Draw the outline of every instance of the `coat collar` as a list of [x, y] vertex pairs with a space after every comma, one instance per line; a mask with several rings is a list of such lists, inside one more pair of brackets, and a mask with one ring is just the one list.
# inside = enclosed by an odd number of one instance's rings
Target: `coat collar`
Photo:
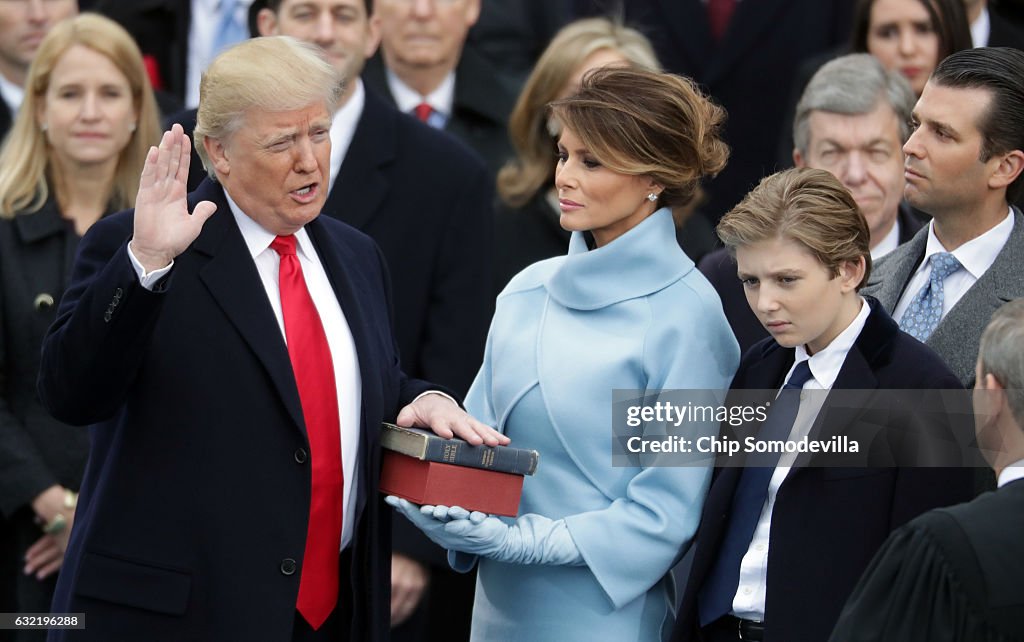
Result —
[[32, 244], [48, 237], [63, 234], [71, 223], [62, 217], [55, 202], [52, 197], [44, 203], [41, 209], [30, 214], [18, 214], [13, 218], [14, 225], [22, 241], [26, 244]]
[[668, 208], [659, 210], [607, 246], [588, 251], [584, 235], [578, 231], [572, 234], [568, 254], [547, 281], [546, 286], [551, 298], [568, 308], [582, 310], [595, 310], [629, 299], [648, 295], [672, 284], [694, 269], [694, 264], [676, 244], [674, 221]]
[[267, 304], [265, 291], [255, 264], [228, 206], [222, 187], [207, 177], [189, 197], [189, 210], [194, 209], [196, 203], [203, 200], [212, 201], [218, 210], [204, 225], [200, 235], [193, 244], [193, 249], [209, 259], [199, 270], [200, 279], [265, 368], [297, 429], [302, 430], [305, 424], [287, 349], [271, 307]]

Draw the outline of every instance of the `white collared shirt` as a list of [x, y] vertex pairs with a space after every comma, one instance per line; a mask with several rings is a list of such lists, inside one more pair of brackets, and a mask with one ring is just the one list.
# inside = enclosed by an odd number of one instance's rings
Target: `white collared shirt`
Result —
[[1007, 484], [1024, 478], [1024, 459], [1022, 459], [1010, 464], [1001, 471], [997, 481], [997, 487], [1001, 488]]
[[[943, 303], [942, 314], [943, 318], [983, 275], [990, 267], [1009, 239], [1014, 225], [1013, 208], [1008, 208], [1007, 216], [998, 224], [983, 234], [963, 244], [951, 252], [963, 267], [945, 278], [943, 282]], [[931, 269], [930, 257], [935, 253], [948, 252], [934, 233], [934, 220], [929, 223], [928, 238], [924, 257], [915, 274], [908, 284], [892, 315], [899, 323], [919, 291], [929, 283]]]
[[896, 249], [899, 245], [900, 223], [899, 219], [897, 218], [889, 232], [884, 236], [880, 242], [870, 249], [870, 253], [872, 261], [876, 261]]
[[[794, 453], [783, 453], [769, 483], [767, 496], [749, 547], [741, 562], [737, 592], [733, 600], [731, 612], [737, 617], [751, 620], [764, 621], [771, 522], [776, 497], [798, 455]], [[870, 312], [870, 306], [861, 297], [861, 309], [852, 322], [826, 347], [812, 356], [808, 355], [804, 345], [798, 346], [795, 350], [794, 363], [784, 381], [789, 380], [798, 364], [807, 360], [812, 376], [803, 386], [803, 390], [829, 390], [833, 385], [848, 354], [862, 331]], [[797, 441], [808, 434], [818, 414], [825, 394], [801, 396], [801, 403], [790, 438]]]
[[365, 105], [365, 91], [361, 79], [357, 77], [353, 80], [353, 92], [345, 104], [335, 112], [330, 129], [331, 150], [330, 165], [329, 190], [333, 188], [334, 184], [350, 145]]
[[[342, 465], [344, 478], [343, 495], [343, 524], [340, 549], [344, 549], [351, 541], [353, 534], [357, 500], [361, 409], [361, 380], [355, 343], [350, 328], [311, 240], [304, 228], [296, 232], [297, 253], [307, 287], [320, 317], [328, 342], [335, 374], [340, 421]], [[283, 338], [287, 345], [278, 280], [280, 257], [269, 245], [276, 237], [242, 212], [225, 190], [228, 204], [254, 262]], [[173, 267], [173, 262], [165, 268], [146, 274], [129, 246], [128, 255], [144, 287], [149, 288]]]
[[973, 48], [982, 47], [987, 46], [991, 33], [991, 20], [987, 6], [983, 6], [978, 17], [970, 26]]
[[0, 97], [7, 105], [13, 121], [13, 117], [17, 113], [24, 98], [24, 89], [10, 81], [0, 72]]
[[187, 47], [185, 98], [185, 108], [196, 108], [199, 103], [199, 91], [201, 76], [218, 52], [213, 51], [213, 43], [225, 9], [231, 7], [235, 12], [235, 18], [243, 25], [248, 24], [248, 10], [253, 0], [191, 0], [190, 19]]
[[[418, 105], [425, 102], [430, 105], [434, 112], [444, 119], [442, 125], [451, 117], [454, 102], [455, 76], [454, 71], [450, 72], [436, 89], [426, 96], [422, 96], [418, 92], [407, 85], [390, 69], [386, 69], [386, 76], [389, 89], [394, 97], [399, 110], [408, 114], [412, 114]], [[429, 123], [433, 126], [438, 127], [433, 123]]]

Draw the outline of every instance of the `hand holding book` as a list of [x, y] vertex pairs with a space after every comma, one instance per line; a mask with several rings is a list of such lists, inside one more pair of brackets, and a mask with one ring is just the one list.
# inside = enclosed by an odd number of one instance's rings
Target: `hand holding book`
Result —
[[535, 514], [523, 515], [510, 522], [477, 511], [471, 512], [457, 506], [417, 506], [399, 497], [389, 496], [385, 500], [402, 513], [436, 543], [446, 549], [481, 556], [508, 563], [558, 565], [580, 565], [584, 563], [564, 521], [551, 519]]

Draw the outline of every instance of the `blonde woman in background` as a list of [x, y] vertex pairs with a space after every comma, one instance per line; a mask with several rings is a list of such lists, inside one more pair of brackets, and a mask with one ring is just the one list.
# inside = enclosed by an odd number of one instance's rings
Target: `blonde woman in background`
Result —
[[631, 66], [657, 71], [661, 68], [650, 42], [639, 32], [605, 18], [587, 18], [569, 24], [558, 32], [538, 61], [517, 101], [509, 120], [509, 133], [516, 155], [499, 173], [497, 183], [499, 202], [496, 208], [495, 235], [495, 294], [501, 291], [514, 275], [531, 263], [566, 253], [571, 233], [560, 227], [558, 197], [554, 185], [558, 124], [549, 117], [547, 105], [574, 93], [586, 73], [604, 66]]
[[[127, 32], [110, 20], [95, 14], [83, 14], [56, 25], [41, 44], [28, 74], [24, 102], [0, 154], [0, 450], [0, 612], [48, 612], [56, 575], [62, 563], [88, 452], [88, 432], [54, 421], [39, 404], [36, 387], [42, 336], [54, 319], [60, 297], [67, 286], [78, 241], [94, 222], [109, 212], [132, 207], [148, 147], [159, 139], [157, 109], [139, 50]], [[18, 640], [45, 639], [46, 631], [20, 631]]]

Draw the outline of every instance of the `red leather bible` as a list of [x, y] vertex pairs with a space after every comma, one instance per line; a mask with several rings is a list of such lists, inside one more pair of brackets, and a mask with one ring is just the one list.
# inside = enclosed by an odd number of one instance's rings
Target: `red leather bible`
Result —
[[517, 516], [524, 476], [510, 473], [422, 460], [390, 450], [383, 450], [383, 456], [380, 489], [382, 493], [398, 496], [416, 504], [456, 506], [492, 514], [512, 517]]

